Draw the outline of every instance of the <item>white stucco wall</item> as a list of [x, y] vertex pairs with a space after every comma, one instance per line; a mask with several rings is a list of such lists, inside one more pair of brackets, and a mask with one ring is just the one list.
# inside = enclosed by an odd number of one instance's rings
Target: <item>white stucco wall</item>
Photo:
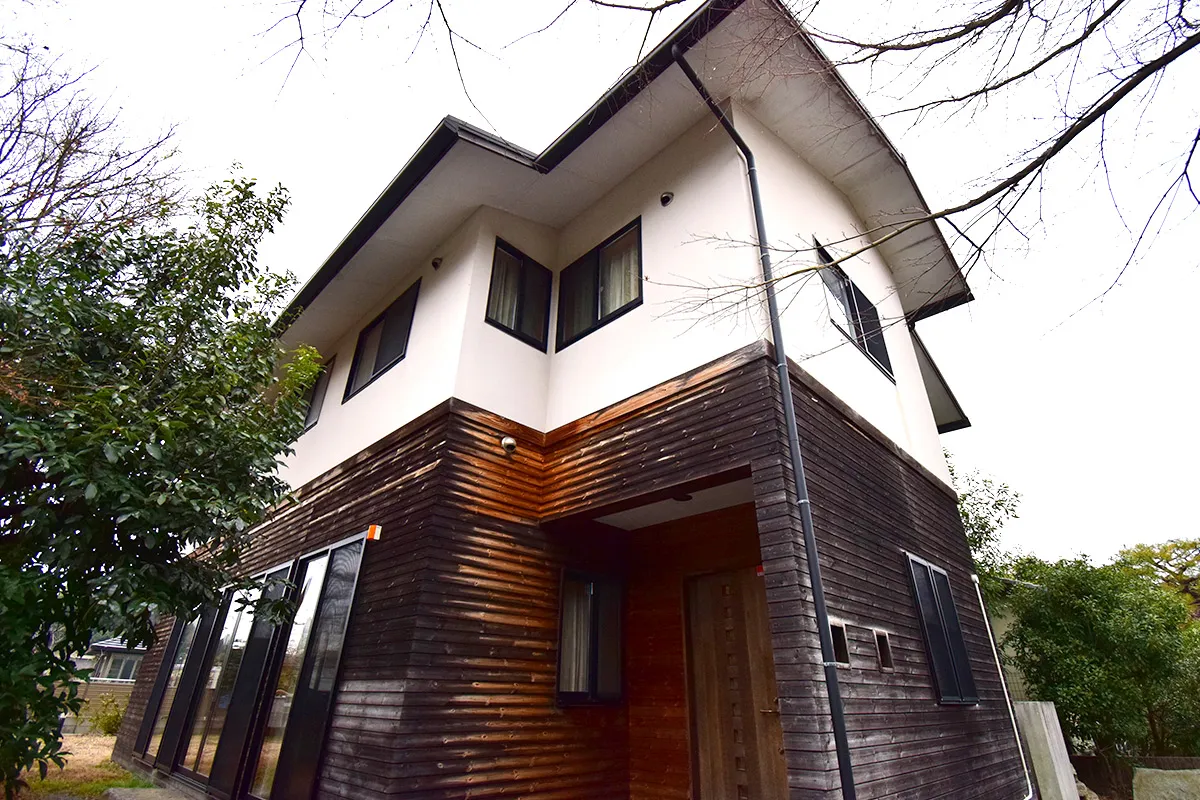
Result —
[[[544, 430], [546, 415], [551, 354], [541, 351], [485, 321], [495, 243], [497, 236], [549, 269], [555, 271], [558, 234], [552, 229], [486, 206], [475, 213], [470, 223], [476, 242], [476, 257], [468, 266], [471, 272], [462, 343], [454, 389], [454, 396], [535, 429]], [[551, 324], [549, 351], [553, 352], [553, 328]]]
[[[911, 337], [890, 269], [876, 250], [870, 249], [840, 265], [878, 309], [895, 381], [894, 385], [876, 365], [832, 324], [826, 291], [818, 274], [781, 283], [778, 288], [785, 345], [790, 358], [800, 364], [818, 380], [931, 471], [949, 482], [949, 475]], [[777, 275], [816, 262], [811, 249], [814, 237], [836, 258], [869, 244], [861, 235], [863, 225], [846, 197], [743, 107], [735, 107], [735, 123], [756, 156], [763, 199], [765, 222]]]
[[[300, 438], [281, 475], [295, 487], [307, 482], [452, 396], [544, 432], [559, 427], [769, 335], [765, 306], [760, 297], [697, 306], [716, 287], [753, 283], [759, 271], [745, 166], [728, 137], [707, 117], [646, 162], [632, 176], [558, 231], [491, 207], [480, 207], [443, 243], [412, 264], [397, 265], [395, 285], [355, 319], [325, 356], [337, 358], [318, 424]], [[553, 289], [548, 352], [544, 353], [484, 321], [496, 237], [502, 238], [556, 273], [639, 216], [642, 228], [643, 304], [555, 353], [558, 280]], [[901, 321], [884, 332], [896, 380], [895, 385], [831, 324], [824, 287], [816, 275], [804, 285], [780, 288], [787, 353], [859, 413], [937, 475], [948, 476], [909, 332]], [[776, 248], [816, 237], [827, 244], [856, 235], [862, 226], [845, 197], [740, 106], [734, 120], [758, 157], [768, 235]], [[406, 358], [344, 404], [342, 400], [359, 332], [420, 275], [422, 283]], [[903, 319], [889, 269], [873, 250], [844, 264], [845, 271], [877, 306], [885, 323]], [[788, 268], [786, 253], [774, 253], [778, 273]], [[668, 207], [659, 202], [664, 191], [675, 195]], [[430, 266], [433, 256], [443, 259], [437, 271]]]
[[[753, 224], [743, 165], [724, 132], [705, 119], [654, 156], [632, 176], [561, 230], [556, 264], [560, 270], [640, 215], [642, 228], [643, 305], [555, 354], [550, 367], [546, 430], [552, 429], [616, 402], [765, 336], [768, 329], [764, 310], [756, 304], [723, 310], [735, 312], [715, 319], [708, 309], [689, 310], [682, 306], [702, 295], [687, 284], [717, 284], [746, 280], [757, 267], [756, 250], [748, 245], [733, 246], [719, 240], [751, 241]], [[663, 192], [674, 192], [674, 200], [664, 209], [659, 200]]]
[[[282, 478], [295, 487], [301, 486], [453, 395], [470, 287], [471, 267], [479, 258], [473, 220], [464, 225], [435, 253], [444, 259], [438, 271], [431, 268], [432, 253], [413, 264], [397, 264], [395, 287], [380, 294], [378, 302], [349, 323], [336, 345], [321, 354], [335, 361], [318, 423], [298, 439], [292, 455], [286, 459], [280, 473]], [[421, 284], [405, 358], [345, 402], [343, 397], [360, 331], [420, 277]]]

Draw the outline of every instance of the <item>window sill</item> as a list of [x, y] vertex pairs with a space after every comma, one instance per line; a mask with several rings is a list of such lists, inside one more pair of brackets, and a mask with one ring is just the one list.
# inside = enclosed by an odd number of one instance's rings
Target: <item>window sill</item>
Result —
[[347, 392], [343, 397], [342, 404], [344, 404], [370, 386], [396, 365], [405, 359], [406, 354], [400, 356], [377, 372], [364, 384], [351, 392]]
[[561, 693], [556, 696], [555, 705], [560, 709], [605, 707], [620, 706], [624, 701], [624, 697], [608, 698], [592, 698], [585, 695], [566, 695]]
[[548, 348], [546, 342], [541, 342], [518, 331], [512, 329], [490, 318], [485, 317], [485, 322], [489, 325], [518, 340], [519, 341], [532, 347], [542, 353], [547, 353]]
[[623, 316], [641, 306], [644, 298], [639, 297], [611, 313], [591, 327], [586, 329], [570, 339], [558, 342], [554, 351], [560, 352], [568, 347]]

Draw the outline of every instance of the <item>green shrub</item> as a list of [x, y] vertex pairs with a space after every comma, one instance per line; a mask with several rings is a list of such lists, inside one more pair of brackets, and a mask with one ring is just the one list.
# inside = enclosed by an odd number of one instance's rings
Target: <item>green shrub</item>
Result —
[[[89, 711], [88, 718], [92, 726], [96, 731], [105, 735], [114, 735], [118, 733], [122, 721], [128, 704], [121, 702], [111, 695], [106, 695], [98, 699], [98, 708]], [[92, 702], [89, 702], [89, 710]]]

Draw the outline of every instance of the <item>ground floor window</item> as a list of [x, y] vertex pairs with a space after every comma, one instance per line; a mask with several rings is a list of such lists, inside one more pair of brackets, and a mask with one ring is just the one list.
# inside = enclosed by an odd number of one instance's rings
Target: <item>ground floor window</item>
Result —
[[615, 579], [568, 572], [564, 577], [562, 586], [559, 649], [558, 698], [560, 705], [619, 701], [622, 695], [622, 584]]
[[175, 624], [135, 749], [160, 770], [176, 772], [222, 796], [270, 799], [309, 796], [316, 777], [364, 545], [361, 535], [277, 568], [264, 575], [270, 600], [291, 591], [296, 611], [288, 624], [278, 625], [254, 615], [259, 591], [227, 593], [219, 607], [207, 609], [190, 621]]
[[948, 575], [946, 571], [918, 557], [909, 555], [909, 565], [915, 598], [936, 689], [940, 702], [947, 704], [972, 704], [979, 701], [971, 670], [965, 641], [953, 599]]

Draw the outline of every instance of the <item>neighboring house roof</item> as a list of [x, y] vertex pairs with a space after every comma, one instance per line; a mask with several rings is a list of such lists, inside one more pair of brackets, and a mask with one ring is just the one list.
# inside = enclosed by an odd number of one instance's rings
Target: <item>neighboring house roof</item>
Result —
[[108, 638], [93, 643], [89, 646], [88, 651], [110, 651], [133, 652], [137, 653], [146, 651], [145, 646], [130, 647], [124, 639], [116, 638]]
[[[731, 97], [746, 107], [843, 192], [879, 242], [879, 250], [892, 269], [906, 314], [911, 322], [973, 299], [939, 227], [927, 221], [889, 238], [896, 225], [929, 211], [902, 157], [798, 22], [775, 0], [711, 0], [692, 15], [539, 155], [450, 116], [443, 120], [296, 297], [283, 317], [290, 323], [283, 339], [323, 347], [339, 334], [347, 316], [354, 316], [397, 280], [396, 266], [423, 257], [454, 231], [479, 205], [490, 205], [556, 229], [567, 223], [708, 113], [670, 56], [672, 45], [680, 45], [716, 97]], [[773, 41], [768, 53], [758, 47], [754, 64], [739, 72], [752, 42]]]

